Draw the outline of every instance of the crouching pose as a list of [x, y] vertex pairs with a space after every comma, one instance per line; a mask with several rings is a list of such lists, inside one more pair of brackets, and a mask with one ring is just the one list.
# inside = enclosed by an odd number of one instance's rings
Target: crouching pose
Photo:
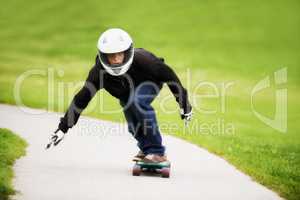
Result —
[[119, 100], [124, 112], [125, 117], [127, 121], [129, 131], [137, 141], [139, 152], [133, 159], [156, 163], [167, 161], [165, 153], [165, 148], [162, 144], [162, 138], [159, 130], [155, 113], [151, 104], [160, 91], [164, 83], [168, 85], [180, 107], [181, 118], [185, 120], [190, 120], [192, 115], [192, 109], [188, 99], [187, 92], [172, 69], [164, 63], [164, 60], [141, 48], [134, 48], [132, 40], [128, 33], [120, 29], [109, 29], [102, 34], [97, 43], [98, 53], [95, 60], [95, 64], [91, 69], [84, 85], [80, 91], [76, 94], [64, 116], [61, 119], [56, 132], [51, 135], [50, 142], [47, 146], [48, 149], [52, 144], [57, 145], [64, 137], [68, 130], [76, 124], [81, 113], [86, 107], [97, 91], [103, 88]]

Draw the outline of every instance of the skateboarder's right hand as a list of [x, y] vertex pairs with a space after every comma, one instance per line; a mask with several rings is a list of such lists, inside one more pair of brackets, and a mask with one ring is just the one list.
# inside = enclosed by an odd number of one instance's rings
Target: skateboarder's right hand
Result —
[[58, 144], [62, 141], [64, 137], [64, 133], [60, 130], [58, 129], [52, 134], [51, 134], [49, 143], [46, 145], [46, 149], [50, 148], [52, 145], [56, 146]]

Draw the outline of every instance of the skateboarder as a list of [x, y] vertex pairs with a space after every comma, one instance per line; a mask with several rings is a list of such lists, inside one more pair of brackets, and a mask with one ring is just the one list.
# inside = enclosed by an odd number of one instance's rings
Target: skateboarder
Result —
[[91, 69], [84, 85], [80, 91], [76, 94], [64, 116], [60, 120], [57, 130], [51, 135], [50, 142], [47, 146], [48, 149], [52, 144], [55, 146], [63, 139], [68, 130], [76, 124], [81, 113], [86, 107], [97, 91], [103, 88], [119, 100], [124, 112], [125, 117], [128, 123], [129, 132], [135, 137], [138, 146], [140, 150], [135, 157], [136, 161], [140, 159], [145, 162], [150, 162], [157, 163], [167, 161], [165, 153], [165, 148], [162, 144], [162, 138], [158, 126], [155, 114], [151, 103], [158, 94], [164, 83], [168, 85], [180, 107], [181, 118], [188, 121], [192, 118], [192, 108], [188, 100], [187, 92], [174, 72], [169, 66], [165, 64], [163, 59], [157, 57], [148, 51], [141, 48], [134, 48], [132, 40], [128, 33], [121, 29], [114, 28], [106, 30], [100, 37], [97, 44], [98, 52], [95, 60], [95, 64]]

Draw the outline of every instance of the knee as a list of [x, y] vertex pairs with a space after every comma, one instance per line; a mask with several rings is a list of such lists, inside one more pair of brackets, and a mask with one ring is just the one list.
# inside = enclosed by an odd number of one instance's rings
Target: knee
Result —
[[136, 107], [139, 112], [144, 112], [153, 111], [153, 109], [150, 103], [144, 100], [140, 99], [135, 99], [133, 102], [134, 106]]

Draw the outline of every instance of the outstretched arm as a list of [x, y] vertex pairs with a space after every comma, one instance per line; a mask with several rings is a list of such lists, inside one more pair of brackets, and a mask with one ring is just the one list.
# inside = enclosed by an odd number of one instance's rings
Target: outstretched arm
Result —
[[157, 67], [157, 71], [156, 73], [160, 80], [163, 82], [167, 83], [167, 84], [174, 96], [180, 107], [183, 111], [183, 114], [187, 114], [191, 112], [192, 108], [190, 103], [189, 103], [187, 91], [183, 86], [177, 75], [175, 73], [170, 67], [163, 62], [161, 61], [159, 61], [155, 64], [159, 67]]
[[61, 142], [63, 139], [66, 132], [67, 134], [68, 129], [74, 126], [77, 122], [79, 118], [81, 113], [87, 106], [90, 101], [96, 93], [98, 90], [102, 88], [102, 84], [100, 82], [100, 71], [98, 66], [97, 65], [97, 56], [96, 58], [96, 63], [92, 69], [91, 69], [83, 87], [81, 89], [74, 97], [69, 107], [64, 116], [60, 120], [60, 124], [59, 122], [58, 128], [51, 136], [46, 148], [47, 149], [54, 145], [55, 146]]
[[59, 130], [60, 130], [65, 133], [67, 132], [69, 128], [73, 127], [77, 122], [79, 118], [81, 113], [87, 106], [98, 90], [101, 89], [100, 84], [100, 70], [99, 70], [97, 65], [95, 65], [90, 71], [88, 76], [83, 87], [81, 89], [74, 97], [69, 107], [64, 116], [60, 120], [59, 127], [58, 125]]

